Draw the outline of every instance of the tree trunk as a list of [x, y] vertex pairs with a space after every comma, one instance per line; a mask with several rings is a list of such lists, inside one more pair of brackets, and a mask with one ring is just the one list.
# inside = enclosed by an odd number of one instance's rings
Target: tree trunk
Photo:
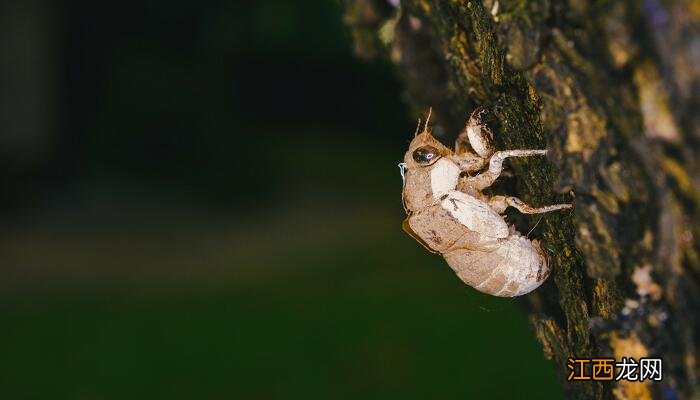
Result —
[[[511, 161], [517, 180], [507, 189], [533, 205], [544, 205], [574, 199], [574, 212], [545, 215], [534, 234], [542, 239], [554, 271], [546, 284], [522, 300], [545, 355], [556, 363], [568, 398], [690, 398], [698, 395], [698, 347], [700, 340], [700, 160], [700, 2], [693, 0], [598, 1], [452, 0], [400, 0], [341, 0], [357, 54], [365, 59], [387, 53], [403, 80], [408, 101], [417, 113], [433, 106], [434, 130], [446, 143], [455, 137], [476, 105], [489, 107], [497, 117], [494, 134], [499, 149], [550, 149], [548, 160], [524, 159]], [[662, 357], [663, 382], [566, 381], [568, 358], [631, 357]], [[520, 222], [533, 227], [538, 218], [523, 218]]]

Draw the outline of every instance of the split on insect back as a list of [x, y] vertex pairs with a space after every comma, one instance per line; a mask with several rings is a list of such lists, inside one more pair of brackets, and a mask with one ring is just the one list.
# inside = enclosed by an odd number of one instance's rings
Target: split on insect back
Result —
[[513, 297], [526, 294], [540, 286], [549, 275], [550, 269], [546, 256], [537, 240], [531, 240], [506, 223], [504, 215], [506, 208], [513, 207], [525, 214], [536, 214], [571, 208], [572, 204], [559, 204], [540, 207], [532, 207], [516, 197], [484, 194], [483, 190], [491, 186], [502, 173], [504, 160], [510, 157], [544, 156], [548, 150], [517, 150], [495, 151], [492, 132], [486, 124], [487, 109], [476, 108], [456, 141], [454, 151], [433, 137], [429, 125], [430, 111], [423, 129], [419, 134], [420, 122], [403, 160], [399, 165], [403, 182], [402, 198], [407, 217], [403, 224], [404, 230], [431, 251], [442, 255], [448, 264], [465, 283], [484, 293], [502, 297]]

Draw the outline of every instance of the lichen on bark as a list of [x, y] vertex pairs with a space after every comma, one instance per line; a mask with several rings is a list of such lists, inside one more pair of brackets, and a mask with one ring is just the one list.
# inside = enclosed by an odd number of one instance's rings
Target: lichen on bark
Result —
[[659, 384], [563, 383], [569, 398], [638, 398], [665, 397], [688, 398], [698, 394], [698, 344], [700, 336], [700, 174], [697, 161], [700, 145], [700, 51], [700, 6], [693, 0], [600, 1], [448, 0], [402, 0], [397, 8], [383, 0], [341, 0], [359, 56], [389, 56], [403, 80], [407, 99], [417, 114], [433, 106], [435, 131], [448, 143], [460, 129], [473, 108], [484, 105], [494, 111], [496, 142], [501, 149], [550, 148], [548, 160], [523, 159], [510, 162], [519, 178], [512, 188], [525, 201], [539, 205], [576, 199], [574, 211], [545, 217], [537, 232], [553, 264], [553, 279], [523, 300], [533, 328], [546, 356], [563, 366], [569, 357], [617, 356], [630, 349], [664, 359], [664, 381]]

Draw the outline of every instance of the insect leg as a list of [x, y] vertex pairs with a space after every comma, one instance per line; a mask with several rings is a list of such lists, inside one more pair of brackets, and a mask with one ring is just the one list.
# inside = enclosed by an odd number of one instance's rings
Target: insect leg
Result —
[[489, 166], [487, 171], [474, 177], [469, 179], [469, 184], [477, 190], [481, 190], [490, 186], [491, 186], [503, 171], [503, 163], [506, 158], [513, 157], [522, 157], [539, 155], [543, 155], [547, 153], [547, 150], [509, 150], [505, 151], [500, 151], [493, 154], [489, 161]]
[[494, 196], [487, 201], [490, 207], [500, 214], [504, 212], [507, 207], [514, 207], [524, 214], [535, 214], [544, 213], [564, 209], [571, 208], [573, 204], [558, 204], [541, 207], [533, 207], [525, 203], [519, 198], [511, 196]]
[[488, 159], [494, 153], [495, 149], [493, 142], [493, 134], [486, 123], [488, 119], [493, 119], [493, 115], [485, 107], [478, 107], [472, 113], [466, 125], [458, 137], [455, 144], [456, 155], [464, 154], [472, 150], [481, 157]]

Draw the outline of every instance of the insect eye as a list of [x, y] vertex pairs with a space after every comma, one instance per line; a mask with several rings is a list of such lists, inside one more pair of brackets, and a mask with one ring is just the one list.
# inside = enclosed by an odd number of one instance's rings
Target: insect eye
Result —
[[424, 165], [428, 165], [438, 159], [440, 155], [438, 149], [432, 146], [423, 146], [416, 149], [413, 153], [413, 159], [418, 163]]

